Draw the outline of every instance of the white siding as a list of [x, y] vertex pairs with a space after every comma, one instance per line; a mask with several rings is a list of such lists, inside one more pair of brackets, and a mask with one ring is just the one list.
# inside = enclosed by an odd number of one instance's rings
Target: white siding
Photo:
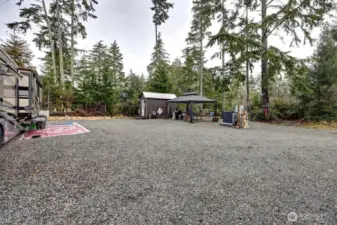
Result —
[[24, 75], [22, 79], [20, 80], [19, 81], [19, 86], [26, 87], [30, 86], [29, 85], [29, 77], [25, 75]]

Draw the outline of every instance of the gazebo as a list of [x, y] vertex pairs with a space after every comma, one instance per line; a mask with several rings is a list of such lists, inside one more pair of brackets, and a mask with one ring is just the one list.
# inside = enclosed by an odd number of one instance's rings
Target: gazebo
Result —
[[215, 100], [210, 99], [203, 96], [198, 95], [196, 92], [188, 92], [190, 93], [185, 93], [181, 96], [177, 97], [177, 98], [166, 101], [169, 103], [183, 103], [187, 104], [187, 105], [190, 110], [190, 123], [193, 123], [193, 104], [211, 103], [215, 103], [215, 112], [214, 116], [216, 116], [217, 101]]

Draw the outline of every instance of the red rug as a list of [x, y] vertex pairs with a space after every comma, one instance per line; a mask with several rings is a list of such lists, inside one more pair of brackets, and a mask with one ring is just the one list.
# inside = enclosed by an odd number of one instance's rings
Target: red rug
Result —
[[53, 124], [47, 125], [47, 128], [43, 130], [31, 130], [26, 132], [26, 133], [20, 138], [25, 140], [34, 138], [43, 137], [41, 138], [48, 137], [62, 136], [75, 135], [87, 133], [91, 132], [79, 124], [77, 123], [67, 123], [65, 124]]

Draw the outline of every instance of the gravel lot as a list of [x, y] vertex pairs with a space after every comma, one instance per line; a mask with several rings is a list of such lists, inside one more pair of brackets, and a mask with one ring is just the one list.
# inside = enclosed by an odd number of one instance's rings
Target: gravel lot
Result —
[[[190, 124], [178, 121], [164, 120], [114, 120], [110, 121], [80, 121], [79, 123], [93, 132], [88, 134], [22, 141], [16, 140], [0, 149], [0, 224], [203, 224], [337, 224], [337, 135], [329, 131], [320, 131], [289, 127], [283, 127], [260, 124], [252, 124], [249, 130], [238, 130], [209, 123]], [[297, 213], [297, 223], [290, 223], [287, 217], [290, 212]]]

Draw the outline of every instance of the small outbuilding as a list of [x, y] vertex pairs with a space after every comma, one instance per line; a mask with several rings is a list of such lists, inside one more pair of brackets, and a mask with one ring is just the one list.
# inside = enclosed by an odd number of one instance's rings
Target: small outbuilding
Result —
[[142, 92], [140, 96], [139, 97], [139, 102], [140, 116], [143, 118], [169, 118], [173, 114], [175, 105], [170, 104], [169, 106], [168, 101], [176, 98], [177, 97], [175, 94], [167, 93], [146, 92]]

